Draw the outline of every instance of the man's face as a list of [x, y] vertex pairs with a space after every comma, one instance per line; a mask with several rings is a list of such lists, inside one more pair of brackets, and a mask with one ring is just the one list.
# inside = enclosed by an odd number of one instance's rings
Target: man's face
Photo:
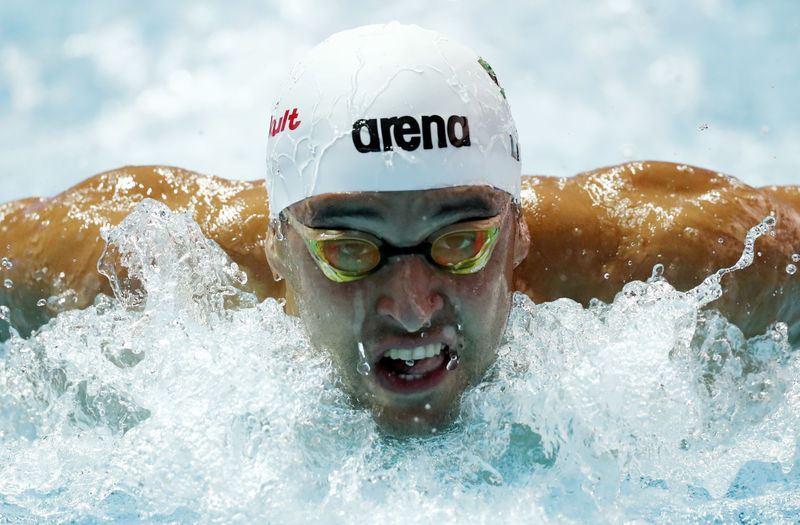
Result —
[[[325, 276], [312, 257], [298, 228], [282, 223], [283, 241], [271, 236], [270, 262], [287, 280], [314, 348], [328, 353], [342, 380], [343, 387], [359, 404], [370, 407], [380, 425], [393, 433], [424, 432], [447, 425], [456, 413], [459, 395], [469, 386], [478, 383], [495, 358], [510, 308], [512, 269], [527, 253], [527, 229], [518, 225], [518, 217], [507, 193], [481, 185], [454, 188], [400, 192], [368, 192], [320, 195], [297, 203], [288, 209], [299, 222], [316, 229], [357, 231], [367, 233], [397, 247], [417, 246], [448, 226], [502, 215], [497, 242], [486, 266], [476, 273], [456, 275], [438, 267], [419, 254], [391, 255], [377, 271], [352, 282], [334, 282]], [[424, 351], [434, 356], [408, 359], [411, 353]]]

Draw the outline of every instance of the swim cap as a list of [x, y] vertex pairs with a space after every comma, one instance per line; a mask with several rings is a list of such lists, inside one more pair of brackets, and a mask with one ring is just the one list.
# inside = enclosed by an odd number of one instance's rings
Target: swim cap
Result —
[[270, 118], [267, 152], [268, 169], [267, 182], [271, 219], [289, 205], [315, 195], [340, 192], [421, 190], [464, 185], [492, 185], [519, 198], [521, 176], [517, 132], [505, 95], [489, 65], [468, 48], [433, 31], [394, 22], [386, 25], [371, 25], [336, 33], [310, 51], [292, 70]]

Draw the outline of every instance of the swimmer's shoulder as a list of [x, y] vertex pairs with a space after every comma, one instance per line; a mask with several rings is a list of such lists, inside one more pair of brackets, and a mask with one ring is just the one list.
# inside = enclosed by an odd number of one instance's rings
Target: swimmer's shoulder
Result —
[[515, 271], [515, 288], [540, 301], [569, 297], [585, 304], [594, 296], [608, 302], [630, 280], [647, 280], [656, 264], [664, 265], [664, 276], [678, 289], [685, 290], [695, 286], [717, 269], [733, 265], [740, 257], [746, 232], [769, 215], [776, 217], [775, 235], [758, 239], [756, 259], [752, 266], [726, 279], [724, 283], [728, 291], [715, 305], [747, 332], [760, 331], [775, 312], [784, 309], [785, 303], [795, 297], [796, 279], [789, 282], [783, 269], [800, 244], [800, 188], [793, 186], [752, 187], [729, 175], [689, 165], [668, 162], [644, 161], [610, 166], [567, 177], [523, 177], [522, 202], [531, 237], [531, 249], [528, 257]]
[[262, 182], [232, 181], [179, 168], [164, 166], [128, 166], [91, 176], [78, 184], [50, 198], [27, 199], [4, 204], [0, 211], [1, 233], [18, 241], [36, 232], [51, 241], [62, 239], [66, 242], [98, 241], [100, 229], [117, 225], [142, 199], [149, 198], [162, 202], [174, 211], [189, 214], [201, 227], [206, 235], [243, 253], [255, 250], [254, 244], [263, 236], [268, 216], [266, 193]]
[[263, 249], [263, 243], [268, 221], [268, 203], [263, 182], [232, 181], [179, 168], [164, 166], [128, 166], [95, 175], [51, 198], [33, 198], [10, 202], [0, 206], [0, 254], [13, 262], [14, 282], [19, 284], [18, 290], [27, 285], [34, 287], [25, 295], [56, 294], [63, 289], [73, 289], [79, 292], [78, 308], [89, 304], [98, 292], [111, 293], [104, 278], [96, 272], [96, 263], [105, 245], [101, 237], [101, 230], [118, 225], [145, 197], [158, 200], [177, 213], [187, 213], [198, 223], [206, 236], [216, 241], [248, 274], [250, 286], [259, 297], [280, 295], [268, 269]]

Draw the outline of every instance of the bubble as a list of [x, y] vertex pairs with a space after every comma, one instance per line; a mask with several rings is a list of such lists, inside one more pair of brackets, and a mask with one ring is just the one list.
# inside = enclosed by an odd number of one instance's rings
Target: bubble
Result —
[[10, 318], [10, 310], [8, 306], [4, 305], [0, 305], [0, 321], [4, 321], [8, 322]]
[[794, 253], [793, 255], [792, 253], [791, 260], [794, 262], [800, 262], [800, 254], [798, 254]]
[[3, 283], [5, 288], [8, 289], [12, 288], [13, 286], [13, 281], [10, 279], [5, 279]]
[[405, 365], [406, 365], [410, 367], [414, 366], [415, 361], [413, 360], [406, 360], [404, 361]]
[[785, 270], [787, 274], [792, 275], [796, 273], [797, 269], [797, 267], [793, 264], [788, 264], [785, 269]]
[[608, 280], [610, 278], [610, 274], [607, 272], [603, 274], [603, 279]]
[[43, 307], [47, 305], [47, 300], [43, 298], [41, 299], [39, 299], [36, 304], [39, 307]]
[[724, 239], [721, 237], [719, 237], [717, 241], [719, 244], [723, 244], [724, 243]]
[[0, 259], [0, 264], [3, 268], [7, 269], [11, 269], [13, 267], [13, 263], [6, 257], [2, 257], [4, 258]]
[[426, 403], [424, 406], [424, 409], [427, 410], [431, 410], [431, 406], [430, 403]]

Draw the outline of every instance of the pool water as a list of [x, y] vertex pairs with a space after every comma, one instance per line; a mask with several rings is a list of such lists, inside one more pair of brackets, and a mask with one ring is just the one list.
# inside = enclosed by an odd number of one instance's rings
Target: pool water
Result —
[[[273, 299], [260, 303], [242, 291], [243, 274], [192, 220], [146, 200], [119, 226], [104, 234], [109, 244], [99, 267], [115, 285], [115, 298], [100, 296], [90, 309], [63, 312], [27, 340], [15, 336], [0, 345], [0, 523], [139, 521], [179, 523], [387, 523], [650, 522], [750, 523], [800, 520], [800, 393], [798, 352], [788, 344], [786, 325], [780, 322], [750, 340], [715, 310], [701, 308], [720, 293], [718, 273], [690, 292], [676, 292], [656, 269], [650, 281], [628, 283], [611, 304], [595, 302], [588, 309], [568, 299], [537, 305], [518, 293], [496, 364], [481, 384], [463, 395], [461, 415], [453, 426], [426, 438], [395, 439], [380, 434], [367, 411], [353, 408], [340, 390], [327, 358], [311, 348], [301, 325]], [[752, 232], [751, 241], [772, 227], [768, 220]], [[131, 292], [131, 282], [141, 283], [141, 293]]]

